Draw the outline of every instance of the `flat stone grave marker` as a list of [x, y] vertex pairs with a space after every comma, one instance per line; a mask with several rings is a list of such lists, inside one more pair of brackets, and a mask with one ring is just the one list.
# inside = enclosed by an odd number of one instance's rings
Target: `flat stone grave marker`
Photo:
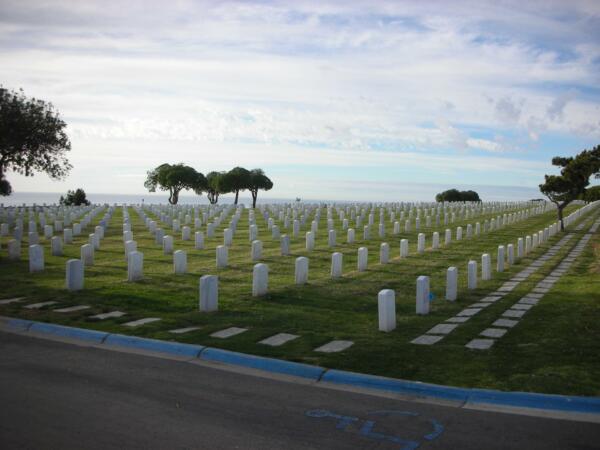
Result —
[[533, 307], [535, 305], [528, 304], [516, 303], [510, 308], [517, 310], [522, 310], [527, 311]]
[[536, 305], [539, 301], [539, 299], [525, 297], [521, 299], [520, 299], [518, 303], [523, 304], [532, 305]]
[[543, 294], [539, 293], [531, 293], [531, 292], [526, 295], [526, 297], [534, 298], [539, 299], [541, 299], [543, 296]]
[[118, 318], [123, 316], [127, 314], [126, 313], [119, 311], [113, 311], [111, 312], [98, 314], [93, 316], [90, 316], [91, 319], [103, 320], [111, 318]]
[[176, 334], [182, 334], [194, 331], [201, 329], [202, 328], [197, 326], [193, 326], [191, 327], [182, 328], [171, 330], [169, 330], [169, 333]]
[[492, 303], [497, 301], [501, 299], [501, 296], [487, 296], [480, 300], [480, 302]]
[[142, 318], [144, 319], [140, 319], [122, 324], [125, 326], [133, 328], [161, 320], [160, 318]]
[[24, 308], [29, 309], [40, 309], [46, 306], [50, 306], [59, 303], [55, 301], [48, 301], [46, 302], [42, 302], [33, 304], [25, 305]]
[[446, 322], [453, 323], [464, 323], [466, 322], [471, 318], [467, 316], [463, 316], [461, 317], [452, 317], [446, 320]]
[[435, 326], [426, 333], [429, 334], [447, 334], [454, 330], [458, 325], [456, 324], [443, 324], [443, 323]]
[[52, 310], [55, 312], [62, 313], [66, 313], [75, 312], [83, 310], [88, 309], [91, 307], [87, 305], [76, 305], [74, 306], [56, 309]]
[[515, 326], [518, 322], [517, 320], [503, 319], [497, 319], [492, 325], [495, 327], [502, 327], [511, 328]]
[[0, 305], [5, 305], [19, 302], [25, 299], [27, 297], [14, 297], [16, 298], [12, 298], [0, 300]]
[[481, 308], [466, 308], [457, 314], [457, 316], [466, 316], [470, 317], [475, 315], [476, 314], [481, 311]]
[[496, 328], [488, 328], [481, 332], [480, 335], [486, 337], [495, 338], [499, 338], [503, 336], [507, 331], [506, 329]]
[[524, 315], [526, 311], [510, 309], [508, 310], [507, 310], [501, 315], [504, 317], [516, 318], [520, 318]]
[[432, 345], [443, 339], [444, 336], [440, 336], [428, 335], [424, 334], [426, 335], [422, 335], [411, 341], [412, 344], [423, 345]]
[[466, 347], [471, 349], [480, 350], [485, 350], [491, 348], [495, 341], [492, 339], [473, 339], [473, 340], [466, 344]]
[[212, 333], [210, 336], [222, 339], [225, 339], [242, 333], [248, 330], [245, 328], [231, 327], [229, 328]]
[[470, 308], [484, 308], [490, 306], [491, 303], [489, 302], [479, 302], [470, 305]]
[[334, 340], [317, 348], [313, 351], [319, 352], [328, 353], [340, 352], [352, 346], [354, 343], [353, 341], [339, 340]]
[[292, 340], [299, 338], [300, 336], [292, 334], [286, 333], [280, 333], [265, 339], [258, 342], [261, 344], [272, 346], [280, 346]]

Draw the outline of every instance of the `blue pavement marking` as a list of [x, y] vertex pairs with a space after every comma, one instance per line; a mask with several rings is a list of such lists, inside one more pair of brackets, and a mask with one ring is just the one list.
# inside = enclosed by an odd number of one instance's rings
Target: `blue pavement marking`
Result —
[[29, 327], [28, 331], [40, 333], [50, 334], [63, 337], [77, 339], [99, 343], [101, 343], [109, 333], [85, 329], [64, 326], [37, 322], [35, 322]]
[[199, 358], [203, 360], [220, 362], [277, 373], [301, 377], [311, 379], [317, 381], [326, 369], [316, 366], [257, 356], [212, 348], [208, 348], [200, 354]]
[[26, 331], [32, 326], [34, 322], [32, 321], [20, 319], [11, 319], [6, 322], [6, 324], [11, 328]]
[[467, 401], [469, 391], [466, 389], [395, 379], [376, 376], [336, 370], [328, 370], [322, 378], [322, 381], [338, 384], [349, 385], [398, 393], [405, 394], [415, 395], [419, 397], [431, 397], [463, 402]]
[[103, 344], [121, 347], [132, 348], [169, 354], [179, 356], [187, 356], [195, 359], [205, 347], [203, 346], [180, 343], [150, 339], [110, 333]]

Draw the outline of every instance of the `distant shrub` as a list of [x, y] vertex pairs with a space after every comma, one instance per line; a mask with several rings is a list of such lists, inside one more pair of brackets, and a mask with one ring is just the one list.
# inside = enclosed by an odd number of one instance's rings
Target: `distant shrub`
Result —
[[456, 189], [452, 189], [436, 194], [436, 202], [464, 202], [468, 201], [473, 202], [481, 202], [480, 198], [477, 192], [471, 190], [465, 191], [460, 191]]

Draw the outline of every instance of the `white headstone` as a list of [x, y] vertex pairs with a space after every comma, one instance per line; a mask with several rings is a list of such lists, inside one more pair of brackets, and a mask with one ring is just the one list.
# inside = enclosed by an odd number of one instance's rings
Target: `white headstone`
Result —
[[336, 231], [332, 229], [328, 231], [328, 246], [331, 247], [335, 247], [336, 245]]
[[307, 283], [308, 279], [308, 274], [309, 262], [308, 258], [304, 257], [297, 257], [295, 263], [295, 284], [300, 285]]
[[44, 270], [44, 254], [43, 247], [37, 244], [29, 246], [29, 272], [38, 272]]
[[452, 234], [450, 229], [446, 229], [445, 232], [445, 245], [448, 246], [451, 242], [451, 236]]
[[63, 246], [62, 239], [58, 236], [53, 236], [51, 239], [51, 254], [54, 256], [62, 256], [63, 254]]
[[195, 249], [197, 249], [199, 250], [204, 248], [204, 235], [202, 231], [196, 231], [194, 235], [195, 237]]
[[143, 279], [143, 253], [138, 251], [133, 251], [128, 254], [128, 281], [132, 282], [135, 281]]
[[518, 238], [517, 247], [517, 258], [522, 258], [524, 254], [524, 243], [523, 238]]
[[286, 256], [290, 255], [290, 237], [286, 234], [285, 234], [281, 236], [280, 241], [280, 246], [281, 254], [282, 256]]
[[432, 249], [439, 249], [439, 243], [440, 241], [439, 234], [438, 232], [434, 232], [432, 236]]
[[507, 247], [507, 260], [509, 265], [514, 265], [515, 259], [514, 251], [514, 247], [513, 244], [508, 244]]
[[472, 260], [468, 262], [468, 289], [476, 289], [477, 287], [477, 262]]
[[458, 271], [456, 267], [450, 267], [447, 269], [446, 280], [446, 300], [450, 301], [454, 301], [457, 299], [458, 279]]
[[173, 237], [169, 235], [163, 237], [163, 254], [165, 255], [169, 255], [173, 253]]
[[21, 255], [21, 242], [15, 239], [12, 239], [8, 241], [8, 259], [12, 261], [14, 261], [20, 259]]
[[84, 266], [82, 261], [78, 259], [69, 259], [66, 264], [66, 290], [73, 291], [82, 290], [84, 285]]
[[331, 265], [331, 278], [338, 278], [342, 276], [343, 254], [339, 252], [336, 252], [332, 254]]
[[489, 254], [483, 254], [481, 258], [481, 262], [482, 280], [489, 280], [492, 278], [491, 265], [491, 258]]
[[64, 244], [72, 244], [73, 242], [73, 230], [70, 228], [65, 228], [63, 231], [63, 236]]
[[418, 235], [418, 239], [417, 252], [419, 253], [423, 253], [425, 250], [425, 234], [423, 233], [419, 233]]
[[499, 272], [503, 272], [504, 270], [505, 250], [504, 246], [500, 245], [502, 246], [498, 246], [497, 255], [497, 271]]
[[358, 250], [358, 258], [357, 269], [359, 272], [367, 270], [368, 260], [368, 251], [367, 247], [360, 247]]
[[182, 229], [182, 239], [183, 241], [187, 241], [191, 239], [191, 228], [188, 226], [183, 226]]
[[254, 261], [258, 261], [261, 259], [262, 255], [262, 241], [258, 240], [256, 240], [252, 242], [251, 247], [251, 260]]
[[428, 276], [420, 276], [417, 278], [416, 295], [416, 313], [422, 315], [429, 314], [430, 306], [430, 282]]
[[394, 291], [390, 289], [383, 289], [378, 294], [378, 314], [379, 330], [381, 331], [388, 332], [393, 331], [396, 327], [395, 295]]
[[306, 233], [306, 250], [309, 251], [313, 251], [315, 246], [315, 235], [313, 231], [311, 231]]
[[347, 243], [349, 244], [353, 244], [355, 241], [355, 231], [353, 228], [349, 228], [347, 231]]
[[388, 243], [382, 243], [380, 246], [380, 264], [385, 264], [389, 263], [390, 251], [390, 247]]
[[81, 253], [81, 259], [85, 267], [86, 266], [93, 266], [94, 264], [94, 247], [90, 244], [83, 244], [80, 249]]
[[229, 247], [232, 245], [233, 239], [233, 234], [231, 229], [230, 228], [226, 228], [224, 231], [224, 246], [225, 244], [228, 248]]
[[183, 250], [178, 250], [173, 253], [173, 266], [175, 274], [185, 274], [187, 271], [187, 253]]
[[409, 251], [408, 239], [401, 239], [400, 244], [400, 257], [403, 258], [408, 257]]
[[224, 245], [221, 245], [216, 247], [216, 267], [219, 268], [223, 268], [227, 267], [228, 263], [228, 247]]
[[254, 265], [253, 271], [252, 294], [253, 297], [261, 296], [266, 294], [268, 289], [268, 265], [261, 263]]
[[214, 275], [205, 275], [200, 278], [199, 285], [199, 310], [202, 312], [210, 312], [218, 310], [218, 277]]

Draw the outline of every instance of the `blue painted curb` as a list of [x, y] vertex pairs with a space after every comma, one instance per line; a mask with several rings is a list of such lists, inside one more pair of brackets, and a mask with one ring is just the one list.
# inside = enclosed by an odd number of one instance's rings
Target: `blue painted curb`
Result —
[[6, 322], [6, 325], [10, 327], [11, 328], [21, 330], [27, 330], [35, 323], [32, 321], [20, 319], [11, 319]]
[[90, 330], [45, 323], [35, 322], [29, 327], [29, 331], [49, 334], [69, 338], [79, 339], [92, 342], [101, 343], [108, 334], [109, 333]]
[[317, 381], [326, 369], [316, 366], [286, 361], [282, 360], [251, 355], [213, 348], [208, 348], [200, 354], [199, 358], [203, 360], [218, 362], [251, 368], [271, 372], [295, 376], [310, 379]]
[[195, 358], [205, 347], [203, 346], [165, 341], [151, 339], [117, 334], [111, 334], [105, 339], [104, 344], [109, 345], [129, 348], [133, 348], [179, 356], [185, 356]]
[[321, 380], [325, 382], [353, 386], [397, 393], [414, 395], [420, 397], [430, 397], [455, 401], [466, 402], [469, 395], [469, 390], [467, 389], [417, 382], [388, 378], [376, 376], [336, 370], [329, 370], [324, 375]]
[[594, 414], [600, 414], [600, 397], [590, 397], [570, 396], [521, 392], [507, 392], [479, 389], [471, 389], [468, 403], [475, 404], [491, 404], [507, 406], [553, 410]]

